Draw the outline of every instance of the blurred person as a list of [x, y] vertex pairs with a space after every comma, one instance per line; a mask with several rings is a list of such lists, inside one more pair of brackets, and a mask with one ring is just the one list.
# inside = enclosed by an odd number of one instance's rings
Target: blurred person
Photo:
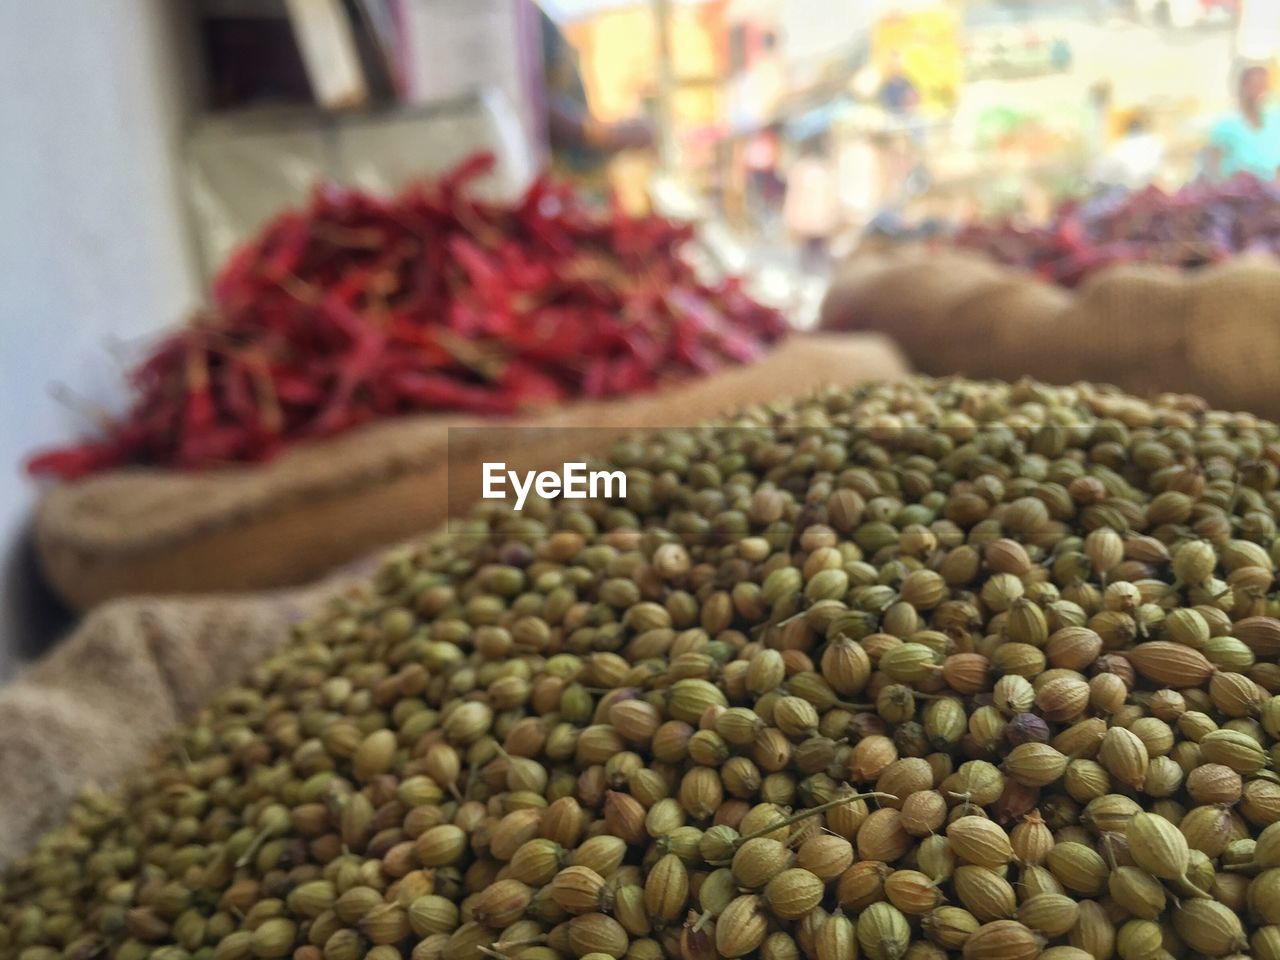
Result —
[[884, 204], [889, 192], [886, 156], [889, 148], [888, 137], [867, 119], [856, 125], [852, 135], [841, 140], [836, 152], [837, 195], [839, 199], [844, 226], [860, 234], [873, 222]]
[[1136, 190], [1147, 186], [1156, 179], [1164, 163], [1165, 151], [1162, 139], [1148, 128], [1146, 119], [1139, 114], [1130, 119], [1122, 136], [1102, 152], [1090, 173], [1090, 179], [1095, 185], [1108, 188], [1112, 187]]
[[839, 225], [839, 208], [835, 173], [826, 155], [826, 145], [821, 137], [811, 137], [802, 146], [801, 156], [793, 163], [787, 173], [784, 218], [788, 233], [800, 245], [800, 266], [806, 273], [821, 274], [828, 270], [830, 257], [829, 244]]
[[1205, 160], [1205, 174], [1212, 179], [1224, 179], [1245, 171], [1265, 180], [1273, 179], [1280, 168], [1280, 110], [1269, 99], [1271, 82], [1268, 70], [1261, 65], [1249, 65], [1240, 72], [1237, 84], [1238, 112], [1220, 119], [1212, 130]]
[[776, 226], [776, 213], [784, 194], [784, 185], [778, 171], [780, 157], [779, 126], [774, 124], [749, 136], [745, 146], [744, 158], [747, 174], [747, 201], [754, 221], [768, 231]]
[[598, 120], [591, 112], [577, 52], [568, 41], [563, 32], [542, 7], [536, 5], [540, 24], [548, 135], [554, 163], [576, 179], [603, 177], [609, 159], [622, 151], [651, 148], [655, 142], [654, 126], [648, 118], [639, 117], [611, 123]]
[[891, 54], [888, 67], [879, 89], [878, 98], [882, 107], [891, 115], [899, 119], [907, 119], [915, 113], [921, 98], [918, 90], [906, 73], [900, 53], [895, 51]]
[[747, 111], [756, 127], [763, 128], [775, 123], [779, 118], [787, 92], [787, 76], [785, 63], [776, 32], [768, 31], [762, 35], [760, 51], [752, 60], [745, 70], [741, 94], [746, 102]]
[[1057, 72], [1066, 72], [1071, 68], [1074, 58], [1071, 46], [1065, 39], [1058, 37], [1051, 42], [1049, 56], [1051, 66]]
[[905, 136], [898, 148], [894, 162], [906, 166], [902, 172], [902, 196], [893, 202], [895, 206], [900, 206], [927, 188], [930, 179], [926, 163], [926, 125], [920, 109], [922, 99], [919, 89], [907, 74], [901, 53], [895, 50], [889, 57], [889, 65], [879, 91], [880, 105]]

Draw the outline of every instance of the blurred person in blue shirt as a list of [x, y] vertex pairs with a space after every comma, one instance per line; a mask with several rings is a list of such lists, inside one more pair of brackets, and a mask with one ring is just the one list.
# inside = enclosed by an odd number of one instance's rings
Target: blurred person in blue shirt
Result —
[[1206, 164], [1206, 174], [1213, 179], [1226, 179], [1242, 171], [1266, 180], [1274, 179], [1280, 167], [1280, 108], [1269, 102], [1270, 77], [1266, 67], [1251, 64], [1241, 71], [1238, 82], [1239, 111], [1218, 121], [1211, 132]]

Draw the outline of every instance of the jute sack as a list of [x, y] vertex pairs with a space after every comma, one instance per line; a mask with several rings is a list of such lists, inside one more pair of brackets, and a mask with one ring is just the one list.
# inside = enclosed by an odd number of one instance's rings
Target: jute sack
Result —
[[1280, 418], [1280, 263], [1269, 257], [1251, 256], [1238, 258], [1200, 272], [1189, 282], [1188, 319], [1185, 340], [1186, 383], [1178, 388], [1201, 394], [1215, 406], [1233, 410], [1245, 410], [1270, 418]]
[[982, 289], [1007, 279], [1007, 273], [981, 256], [959, 251], [912, 248], [885, 255], [873, 255], [868, 263], [855, 255], [835, 276], [824, 305], [821, 322], [824, 328], [880, 332], [892, 337], [910, 357], [926, 359], [940, 336], [949, 336], [946, 319], [955, 304]]
[[1189, 316], [1188, 277], [1162, 266], [1134, 264], [1111, 267], [1098, 273], [1078, 293], [1075, 308], [1064, 317], [1063, 325], [1071, 331], [1074, 347], [1069, 354], [1075, 378], [1085, 378], [1094, 374], [1142, 396], [1163, 391], [1187, 391], [1184, 376], [1185, 339]]
[[823, 315], [826, 323], [884, 332], [896, 338], [917, 370], [934, 375], [957, 373], [1013, 379], [1026, 375], [1054, 384], [1083, 380], [1113, 384], [1137, 396], [1168, 392], [1200, 394], [1215, 406], [1280, 418], [1280, 390], [1272, 386], [1280, 367], [1280, 261], [1268, 256], [1244, 256], [1191, 273], [1154, 265], [1116, 265], [1099, 271], [1073, 292], [997, 266], [995, 281], [983, 270], [969, 273], [968, 286], [952, 285], [950, 298], [943, 298], [943, 270], [930, 272], [929, 254], [918, 251], [893, 257], [884, 255], [858, 268], [856, 284], [849, 289], [832, 288]]
[[936, 338], [931, 369], [919, 368], [936, 375], [959, 373], [977, 377], [992, 377], [1013, 381], [1025, 376], [1034, 368], [1043, 366], [1059, 350], [1056, 342], [1061, 336], [1059, 318], [1071, 303], [1070, 295], [1061, 289], [1024, 277], [1011, 277], [987, 285], [957, 301], [946, 315], [945, 330]]
[[0, 690], [0, 865], [26, 850], [38, 835], [63, 818], [70, 800], [87, 784], [105, 788], [120, 782], [173, 726], [190, 717], [219, 688], [241, 678], [255, 664], [267, 658], [288, 637], [291, 626], [322, 601], [353, 586], [374, 564], [361, 564], [312, 587], [277, 593], [218, 598], [134, 598], [116, 601], [98, 609], [47, 656]]
[[1191, 273], [1179, 273], [1162, 267], [1137, 265], [1110, 268], [1101, 272], [1081, 290], [1074, 305], [1062, 316], [1061, 326], [1071, 334], [1072, 344], [1060, 350], [1064, 378], [1104, 380], [1141, 395], [1167, 391], [1200, 395], [1217, 408], [1245, 410], [1269, 417], [1280, 417], [1280, 393], [1272, 385], [1280, 364], [1280, 264], [1270, 257], [1244, 256]]
[[[528, 469], [548, 469], [568, 459], [599, 453], [617, 436], [629, 430], [688, 425], [746, 405], [769, 401], [826, 384], [849, 386], [872, 379], [900, 379], [908, 369], [896, 347], [880, 336], [816, 335], [792, 337], [759, 362], [627, 400], [575, 405], [544, 416], [500, 422], [433, 416], [410, 417], [376, 424], [327, 441], [298, 446], [266, 464], [195, 473], [142, 469], [116, 471], [51, 488], [37, 510], [35, 538], [42, 569], [51, 586], [72, 606], [84, 610], [111, 598], [130, 595], [260, 590], [305, 583], [376, 548], [442, 524], [449, 510], [468, 506], [448, 487], [449, 467], [477, 472], [482, 461], [499, 460]], [[472, 429], [450, 449], [450, 428]]]

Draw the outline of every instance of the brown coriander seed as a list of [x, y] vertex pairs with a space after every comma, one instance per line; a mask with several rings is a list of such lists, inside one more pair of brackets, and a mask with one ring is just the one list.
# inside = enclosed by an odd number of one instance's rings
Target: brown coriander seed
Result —
[[1280, 789], [1269, 772], [1280, 740], [1280, 610], [1266, 598], [1274, 574], [1280, 429], [1172, 396], [1139, 401], [1082, 384], [1068, 388], [949, 381], [832, 391], [751, 412], [754, 440], [715, 427], [619, 444], [636, 487], [623, 504], [540, 503], [519, 515], [488, 504], [468, 521], [481, 536], [399, 550], [363, 593], [337, 599], [245, 683], [220, 696], [166, 747], [131, 795], [93, 793], [0, 884], [0, 941], [30, 960], [91, 955], [328, 960], [392, 960], [412, 933], [412, 960], [481, 960], [492, 950], [512, 960], [651, 960], [759, 954], [763, 960], [974, 957], [979, 958], [1270, 954], [1280, 855]]

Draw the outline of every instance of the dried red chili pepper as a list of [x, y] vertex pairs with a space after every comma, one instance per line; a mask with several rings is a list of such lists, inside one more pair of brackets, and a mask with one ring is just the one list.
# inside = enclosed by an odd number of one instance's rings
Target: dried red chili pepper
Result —
[[391, 200], [326, 184], [315, 191], [307, 210], [283, 213], [229, 259], [211, 286], [213, 306], [189, 327], [162, 340], [129, 377], [134, 399], [128, 414], [101, 437], [31, 458], [29, 472], [70, 478], [130, 463], [194, 468], [265, 459], [292, 442], [331, 435], [372, 420], [424, 410], [506, 415], [573, 399], [627, 394], [755, 358], [787, 330], [781, 314], [748, 298], [735, 281], [705, 285], [680, 255], [692, 229], [662, 218], [596, 212], [564, 185], [542, 178], [510, 206], [478, 201], [465, 192], [471, 180], [492, 168], [493, 157], [478, 154], [435, 183], [416, 183]]
[[998, 261], [1026, 269], [1051, 282], [1074, 288], [1097, 269], [1119, 263], [1144, 262], [1189, 269], [1220, 261], [1239, 252], [1256, 251], [1280, 254], [1280, 187], [1243, 172], [1224, 182], [1193, 182], [1170, 195], [1153, 186], [1130, 194], [1110, 193], [1062, 205], [1045, 226], [1020, 227], [1007, 220], [967, 225], [953, 239], [957, 245], [981, 250]]

